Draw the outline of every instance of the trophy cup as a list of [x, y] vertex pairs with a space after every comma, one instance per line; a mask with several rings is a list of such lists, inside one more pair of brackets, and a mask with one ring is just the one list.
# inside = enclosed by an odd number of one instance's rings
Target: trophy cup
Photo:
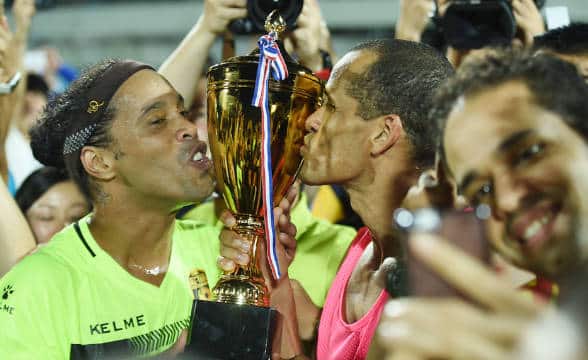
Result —
[[[277, 312], [269, 307], [268, 289], [260, 270], [260, 261], [266, 254], [260, 250], [259, 243], [265, 241], [264, 233], [261, 161], [262, 110], [252, 105], [261, 50], [257, 49], [246, 56], [234, 57], [210, 68], [208, 72], [207, 104], [209, 141], [216, 174], [217, 189], [222, 195], [228, 208], [235, 216], [237, 223], [234, 229], [243, 239], [250, 242], [250, 265], [222, 275], [213, 292], [217, 301], [196, 301], [190, 344], [188, 350], [199, 358], [214, 359], [269, 359], [271, 355], [271, 346]], [[281, 81], [269, 80], [267, 91], [268, 106], [271, 122], [271, 166], [273, 173], [272, 183], [274, 204], [278, 204], [294, 181], [302, 161], [299, 150], [303, 143], [306, 118], [317, 109], [322, 98], [323, 87], [319, 79], [308, 69], [295, 62], [286, 52], [281, 43], [277, 41], [287, 68], [288, 77]], [[266, 18], [266, 30], [273, 36], [279, 36], [285, 29], [285, 23], [275, 10]]]

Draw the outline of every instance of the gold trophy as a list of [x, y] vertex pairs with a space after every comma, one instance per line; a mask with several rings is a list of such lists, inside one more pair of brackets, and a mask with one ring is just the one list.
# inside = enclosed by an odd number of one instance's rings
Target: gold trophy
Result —
[[[197, 320], [193, 325], [192, 342], [200, 341], [198, 356], [217, 359], [267, 359], [271, 353], [271, 337], [277, 311], [270, 308], [268, 290], [260, 270], [260, 262], [266, 254], [260, 250], [259, 242], [265, 242], [264, 229], [261, 166], [261, 109], [251, 105], [259, 62], [259, 48], [246, 56], [234, 57], [210, 68], [208, 72], [207, 105], [209, 141], [216, 174], [217, 189], [223, 197], [227, 208], [235, 215], [237, 223], [234, 229], [244, 239], [250, 242], [250, 265], [238, 268], [234, 272], [224, 274], [213, 290], [217, 302], [198, 301], [195, 316]], [[278, 44], [288, 69], [288, 77], [281, 81], [270, 80], [268, 90], [269, 109], [271, 122], [271, 151], [274, 204], [278, 204], [294, 181], [302, 161], [300, 150], [304, 140], [306, 118], [320, 106], [323, 93], [322, 83], [311, 71], [292, 60], [278, 40]], [[286, 29], [284, 21], [275, 10], [267, 17], [265, 25], [266, 31], [278, 37]], [[226, 337], [218, 336], [214, 339], [201, 339], [215, 332]]]

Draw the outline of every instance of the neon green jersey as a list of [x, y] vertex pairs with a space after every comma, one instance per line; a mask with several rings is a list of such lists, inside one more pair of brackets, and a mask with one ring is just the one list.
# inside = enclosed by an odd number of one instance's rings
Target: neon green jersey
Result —
[[[291, 210], [291, 221], [297, 228], [297, 245], [296, 254], [288, 272], [291, 279], [298, 280], [316, 306], [322, 307], [331, 284], [346, 253], [349, 246], [356, 235], [356, 231], [351, 227], [333, 224], [313, 216], [308, 207], [305, 193], [303, 191], [299, 200]], [[214, 202], [207, 202], [196, 207], [183, 217], [208, 225], [217, 226], [219, 233], [222, 228], [222, 224], [215, 215]]]
[[[189, 221], [176, 221], [168, 270], [162, 283], [157, 287], [134, 277], [97, 245], [88, 228], [87, 217], [57, 234], [49, 244], [25, 258], [0, 280], [0, 359], [91, 359], [114, 355], [119, 358], [148, 356], [163, 352], [175, 343], [182, 329], [188, 328], [193, 298], [193, 283], [202, 284], [205, 274], [211, 289], [220, 274], [215, 262], [219, 253], [218, 231], [214, 228], [195, 224]], [[201, 292], [209, 290], [199, 285]]]

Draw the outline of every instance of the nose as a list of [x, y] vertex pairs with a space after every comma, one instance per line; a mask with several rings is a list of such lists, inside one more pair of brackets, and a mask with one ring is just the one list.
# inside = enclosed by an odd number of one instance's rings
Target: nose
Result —
[[305, 123], [305, 128], [307, 132], [311, 133], [318, 132], [322, 123], [322, 120], [324, 112], [324, 106], [320, 108], [319, 108], [308, 117]]
[[518, 210], [527, 192], [523, 184], [522, 184], [512, 177], [507, 174], [503, 174], [496, 177], [493, 184], [494, 200], [494, 209], [493, 214], [497, 219], [502, 221], [506, 220], [507, 216]]
[[197, 132], [198, 132], [196, 124], [191, 122], [186, 119], [183, 119], [185, 120], [181, 122], [181, 126], [176, 132], [176, 141], [181, 142], [198, 138]]

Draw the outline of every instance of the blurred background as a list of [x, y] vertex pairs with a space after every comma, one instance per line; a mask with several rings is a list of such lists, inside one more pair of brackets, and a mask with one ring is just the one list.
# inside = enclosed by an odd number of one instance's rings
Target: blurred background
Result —
[[[105, 57], [132, 58], [158, 66], [170, 53], [196, 21], [202, 11], [203, 1], [199, 0], [186, 1], [182, 0], [159, 1], [117, 0], [37, 0], [38, 9], [32, 25], [29, 48], [34, 49], [48, 44], [57, 49], [63, 58], [71, 65], [78, 67], [93, 63]], [[398, 0], [320, 0], [321, 9], [332, 35], [335, 51], [340, 54], [361, 40], [382, 37], [392, 37], [394, 25], [398, 15]], [[588, 0], [547, 0], [542, 12], [547, 8], [557, 6], [567, 6], [571, 21], [588, 21]], [[255, 44], [247, 38], [237, 39], [237, 54], [244, 54]], [[219, 39], [211, 54], [216, 60], [220, 58], [221, 47]], [[28, 56], [29, 67], [34, 67], [35, 58]], [[8, 1], [6, 7], [11, 5]]]

